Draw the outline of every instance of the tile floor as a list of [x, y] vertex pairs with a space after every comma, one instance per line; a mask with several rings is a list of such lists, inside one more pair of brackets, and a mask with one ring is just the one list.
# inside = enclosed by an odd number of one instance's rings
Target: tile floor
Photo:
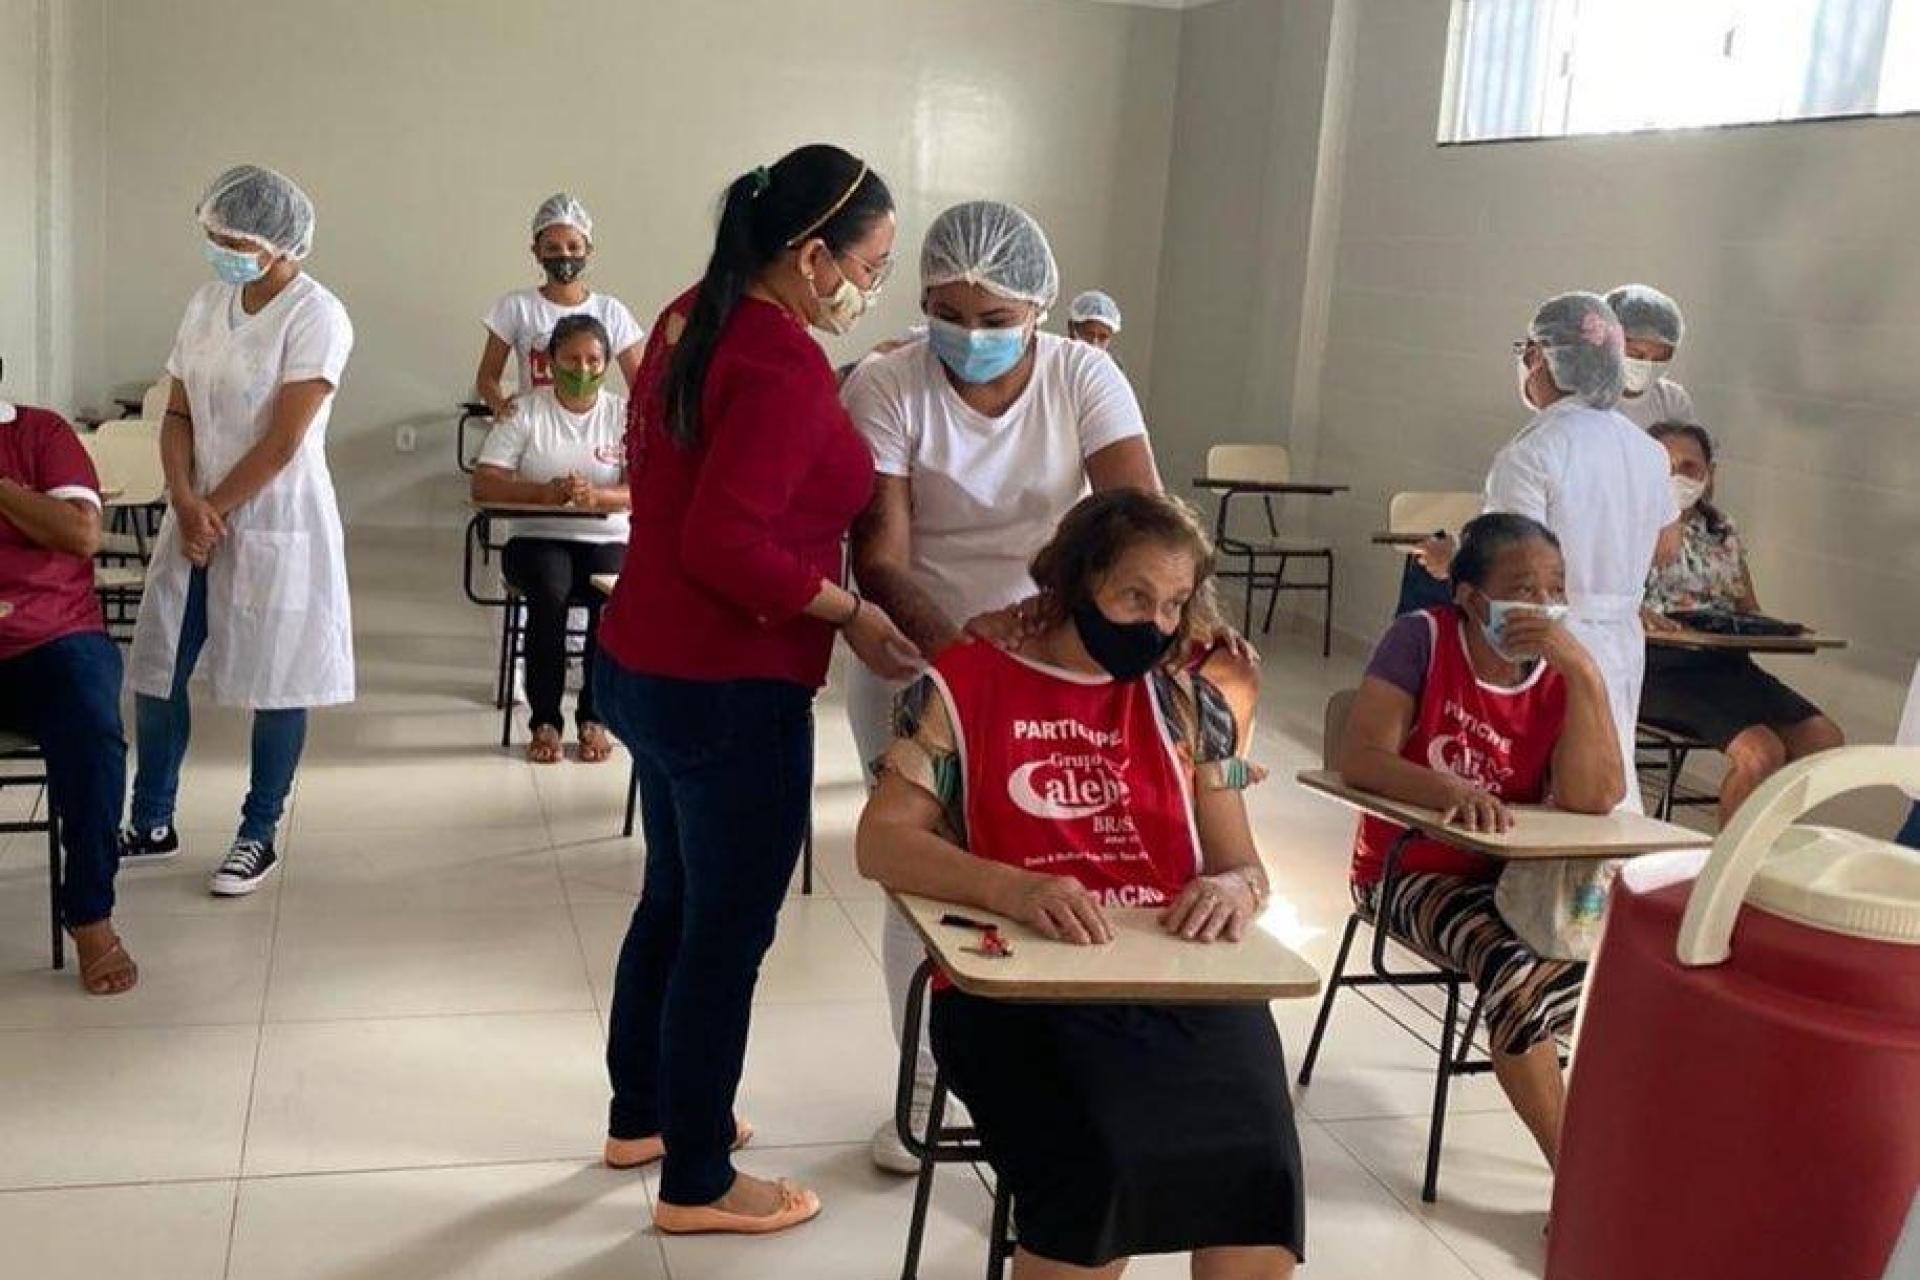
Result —
[[[283, 838], [284, 873], [250, 900], [211, 900], [202, 879], [223, 848], [244, 786], [244, 720], [203, 709], [181, 799], [186, 856], [121, 876], [120, 924], [145, 973], [137, 993], [96, 1001], [46, 966], [42, 848], [27, 836], [0, 846], [0, 1271], [45, 1280], [127, 1274], [150, 1280], [480, 1280], [890, 1276], [897, 1273], [911, 1187], [870, 1167], [863, 1144], [888, 1107], [894, 1058], [877, 959], [882, 904], [852, 869], [850, 838], [859, 803], [858, 771], [838, 701], [829, 691], [821, 712], [816, 893], [791, 899], [761, 983], [741, 1106], [760, 1132], [746, 1167], [801, 1177], [822, 1191], [828, 1212], [803, 1231], [772, 1241], [658, 1239], [646, 1225], [650, 1182], [597, 1165], [605, 1098], [599, 1059], [611, 968], [641, 865], [638, 845], [617, 839], [625, 765], [532, 767], [497, 749], [489, 692], [492, 620], [459, 597], [455, 538], [392, 535], [357, 538], [352, 554], [361, 697], [351, 708], [318, 714]], [[1546, 1171], [1485, 1077], [1456, 1087], [1440, 1205], [1423, 1207], [1416, 1194], [1431, 1060], [1383, 1017], [1356, 1001], [1340, 1006], [1315, 1084], [1298, 1099], [1309, 1181], [1310, 1277], [1493, 1280], [1541, 1274]], [[1348, 816], [1287, 781], [1316, 758], [1324, 695], [1355, 675], [1350, 660], [1322, 661], [1307, 641], [1270, 644], [1258, 752], [1275, 775], [1251, 800], [1288, 936], [1324, 969], [1344, 916]], [[954, 1170], [940, 1177], [923, 1276], [979, 1275], [989, 1201], [980, 1181]], [[1290, 1059], [1302, 1053], [1314, 1006], [1302, 1001], [1276, 1007]], [[1137, 1276], [1184, 1275], [1174, 1258], [1141, 1262]]]

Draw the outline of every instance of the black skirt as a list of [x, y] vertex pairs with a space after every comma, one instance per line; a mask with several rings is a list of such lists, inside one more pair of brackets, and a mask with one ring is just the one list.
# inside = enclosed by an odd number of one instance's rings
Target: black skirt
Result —
[[1067, 1005], [998, 1003], [947, 990], [932, 999], [931, 1043], [948, 1083], [969, 1108], [995, 1172], [1012, 1189], [1019, 1244], [1038, 1257], [1092, 1268], [1130, 1256], [1228, 1246], [1284, 1246], [1304, 1260], [1304, 1181], [1282, 1050], [1269, 1010], [1263, 1005]]
[[1650, 643], [1641, 706], [1641, 718], [1656, 726], [1696, 737], [1722, 750], [1745, 729], [1761, 725], [1781, 732], [1820, 714], [1819, 708], [1754, 663], [1751, 657], [1742, 653], [1689, 651]]

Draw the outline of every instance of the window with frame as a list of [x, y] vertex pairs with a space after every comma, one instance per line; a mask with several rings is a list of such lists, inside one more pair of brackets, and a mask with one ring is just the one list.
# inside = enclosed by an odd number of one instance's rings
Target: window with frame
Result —
[[1446, 83], [1437, 137], [1443, 144], [1920, 112], [1920, 0], [1453, 0]]

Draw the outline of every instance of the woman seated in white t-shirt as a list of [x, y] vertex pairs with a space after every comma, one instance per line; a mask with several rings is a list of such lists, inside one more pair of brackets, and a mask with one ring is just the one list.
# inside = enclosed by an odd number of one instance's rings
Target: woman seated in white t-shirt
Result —
[[[640, 363], [645, 333], [626, 306], [613, 295], [591, 291], [582, 279], [593, 251], [591, 217], [577, 200], [565, 192], [548, 197], [534, 214], [531, 251], [547, 279], [540, 286], [510, 291], [498, 300], [483, 321], [488, 334], [474, 386], [496, 421], [512, 417], [518, 399], [550, 384], [550, 340], [557, 323], [566, 316], [584, 314], [598, 319], [610, 337], [611, 362], [618, 365], [627, 386], [631, 385]], [[516, 363], [515, 392], [507, 392], [502, 381], [509, 354]]]
[[563, 757], [561, 699], [565, 685], [567, 620], [570, 607], [585, 607], [588, 621], [578, 705], [579, 761], [596, 764], [611, 755], [612, 740], [593, 712], [592, 674], [600, 606], [590, 578], [620, 571], [629, 532], [629, 497], [624, 456], [626, 400], [603, 390], [610, 341], [605, 327], [592, 315], [571, 315], [557, 322], [552, 337], [552, 384], [522, 398], [516, 413], [495, 423], [481, 448], [471, 486], [475, 501], [540, 503], [608, 513], [601, 519], [566, 517], [515, 520], [502, 556], [505, 580], [524, 597], [527, 614], [525, 672], [533, 735], [527, 758], [536, 763], [556, 763]]
[[[1036, 594], [1027, 564], [1075, 503], [1090, 490], [1160, 489], [1139, 403], [1124, 374], [1103, 350], [1038, 329], [1058, 290], [1059, 274], [1048, 240], [1034, 218], [1010, 204], [978, 200], [948, 208], [927, 231], [921, 255], [921, 302], [930, 326], [926, 336], [863, 360], [844, 381], [842, 400], [875, 455], [875, 498], [852, 533], [852, 565], [859, 585], [931, 659], [970, 631], [995, 633], [995, 619]], [[893, 685], [856, 668], [850, 672], [849, 714], [863, 762], [878, 758], [891, 740]], [[921, 949], [909, 925], [890, 911], [885, 951], [897, 1028]], [[874, 1158], [883, 1168], [910, 1173], [918, 1167], [888, 1121], [874, 1137]], [[930, 1094], [932, 1062], [923, 1055], [917, 1106]]]

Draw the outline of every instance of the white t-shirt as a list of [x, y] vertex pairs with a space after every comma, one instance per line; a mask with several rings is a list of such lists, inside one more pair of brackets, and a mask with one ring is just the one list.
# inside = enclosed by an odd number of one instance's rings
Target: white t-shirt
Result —
[[[624, 441], [627, 401], [603, 389], [588, 414], [574, 414], [561, 405], [549, 387], [523, 397], [513, 418], [495, 423], [486, 436], [476, 463], [516, 472], [520, 480], [543, 482], [577, 472], [597, 488], [619, 487], [624, 481]], [[537, 518], [512, 521], [509, 536], [591, 542], [626, 542], [629, 531], [628, 515], [621, 513], [601, 518]]]
[[482, 323], [513, 350], [516, 362], [516, 389], [522, 393], [552, 384], [546, 351], [554, 328], [565, 316], [583, 313], [593, 315], [605, 326], [611, 339], [610, 364], [628, 350], [644, 341], [645, 331], [616, 296], [593, 292], [578, 306], [564, 307], [547, 300], [536, 287], [509, 292], [499, 299]]
[[1638, 397], [1622, 396], [1617, 406], [1617, 412], [1644, 430], [1663, 422], [1697, 423], [1698, 419], [1693, 399], [1683, 385], [1662, 376]]
[[1127, 378], [1103, 351], [1055, 335], [1039, 333], [1032, 379], [1018, 401], [998, 418], [987, 418], [962, 402], [929, 344], [922, 340], [860, 363], [843, 386], [842, 398], [857, 428], [869, 442], [879, 474], [909, 478], [912, 487], [911, 576], [956, 625], [1024, 599], [1035, 591], [1026, 566], [1069, 509], [1089, 490], [1084, 459], [1115, 443], [1147, 434], [1140, 406]]

